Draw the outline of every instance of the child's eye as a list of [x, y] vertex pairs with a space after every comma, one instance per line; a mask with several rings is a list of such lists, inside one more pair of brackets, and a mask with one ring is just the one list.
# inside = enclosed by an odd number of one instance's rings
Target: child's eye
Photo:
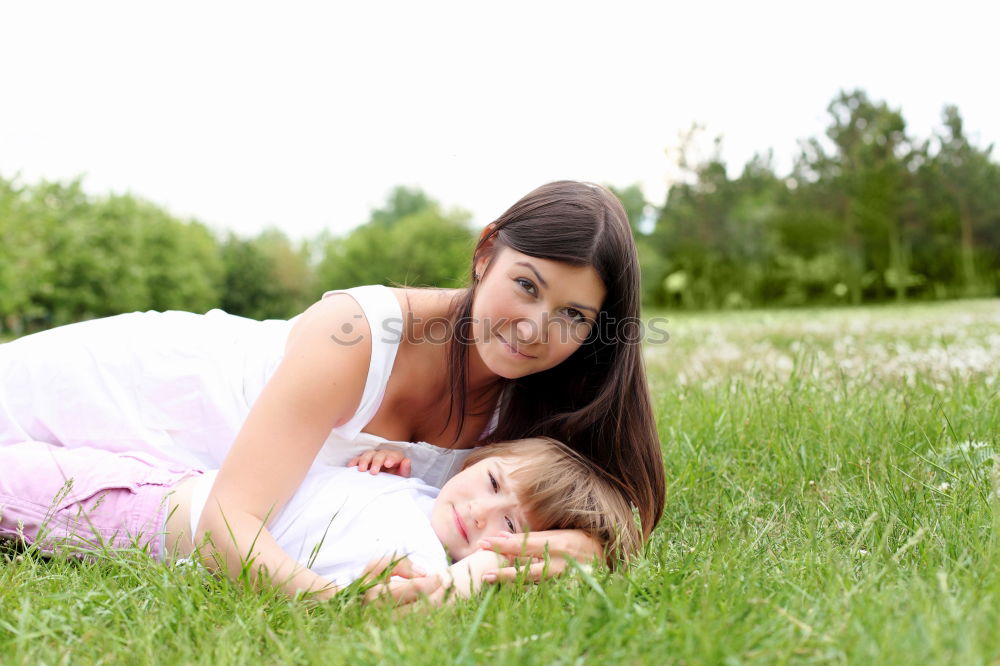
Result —
[[488, 474], [492, 488], [494, 492], [499, 492], [499, 485], [494, 476], [491, 472]]
[[506, 521], [510, 532], [513, 533], [516, 531], [512, 520], [508, 517], [507, 516]]
[[523, 278], [516, 278], [515, 281], [528, 293], [535, 296], [537, 289], [533, 282], [527, 279]]

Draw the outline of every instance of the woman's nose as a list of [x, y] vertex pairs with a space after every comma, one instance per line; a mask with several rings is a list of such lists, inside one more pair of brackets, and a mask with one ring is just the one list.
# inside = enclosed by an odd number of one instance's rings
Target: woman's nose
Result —
[[544, 323], [531, 319], [526, 318], [517, 322], [516, 327], [517, 338], [519, 343], [524, 344], [532, 344], [540, 342], [544, 342], [544, 332], [545, 328]]

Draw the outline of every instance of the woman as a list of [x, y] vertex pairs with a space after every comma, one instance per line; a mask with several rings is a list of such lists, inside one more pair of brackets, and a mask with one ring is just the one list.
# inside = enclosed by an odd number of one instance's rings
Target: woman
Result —
[[[297, 567], [266, 530], [267, 521], [286, 503], [314, 463], [344, 464], [373, 439], [429, 442], [408, 452], [414, 460], [413, 474], [440, 484], [460, 463], [462, 452], [480, 444], [539, 435], [559, 439], [594, 461], [637, 509], [647, 537], [662, 512], [664, 489], [662, 461], [635, 329], [639, 312], [639, 271], [633, 239], [621, 203], [603, 187], [567, 181], [544, 185], [524, 197], [484, 230], [473, 255], [472, 286], [465, 290], [392, 289], [373, 287], [330, 293], [290, 322], [256, 322], [220, 313], [136, 313], [63, 327], [0, 346], [0, 444], [34, 439], [69, 446], [84, 444], [115, 450], [145, 450], [189, 464], [221, 467], [198, 528], [215, 534], [215, 543], [230, 572], [266, 567], [272, 580], [288, 580], [289, 591], [320, 588], [326, 583], [308, 570], [289, 577]], [[533, 534], [523, 546], [524, 554], [587, 557], [597, 551], [594, 543], [578, 532]], [[522, 541], [512, 538], [493, 541], [503, 553], [520, 554]]]

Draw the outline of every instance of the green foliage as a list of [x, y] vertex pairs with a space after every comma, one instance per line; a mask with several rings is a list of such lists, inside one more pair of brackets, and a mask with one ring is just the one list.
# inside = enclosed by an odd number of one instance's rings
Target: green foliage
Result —
[[28, 320], [53, 325], [140, 309], [178, 309], [201, 310], [216, 306], [222, 277], [222, 266], [214, 237], [202, 224], [177, 220], [160, 208], [129, 195], [113, 195], [101, 198], [87, 197], [78, 179], [67, 184], [43, 182], [33, 187], [0, 179], [0, 226], [5, 240], [0, 255], [0, 304], [6, 325], [17, 330]]
[[824, 137], [807, 140], [789, 176], [779, 178], [768, 159], [754, 158], [735, 179], [721, 160], [718, 139], [713, 154], [701, 161], [690, 158], [696, 134], [689, 135], [680, 149], [678, 163], [685, 176], [671, 187], [648, 243], [661, 259], [653, 263], [647, 250], [643, 266], [652, 265], [654, 272], [686, 276], [686, 286], [680, 291], [643, 287], [648, 302], [683, 307], [706, 307], [875, 301], [997, 294], [1000, 284], [1000, 167], [991, 158], [991, 147], [977, 149], [965, 134], [957, 108], [947, 106], [943, 115], [944, 129], [931, 141], [919, 141], [909, 135], [901, 112], [858, 91], [840, 93], [829, 105], [830, 124]]
[[305, 309], [316, 297], [308, 244], [304, 244], [297, 250], [280, 230], [270, 228], [254, 239], [242, 239], [233, 234], [229, 235], [220, 249], [225, 271], [225, 276], [221, 308], [228, 312], [257, 319], [290, 318]]
[[149, 288], [151, 308], [158, 310], [179, 309], [199, 312], [209, 309], [218, 303], [220, 286], [223, 276], [223, 267], [215, 237], [204, 225], [196, 222], [183, 223], [172, 218], [161, 210], [157, 209], [149, 214], [142, 225], [140, 252], [147, 264], [145, 280]]
[[609, 185], [608, 187], [621, 202], [625, 211], [634, 235], [638, 236], [641, 232], [640, 226], [646, 215], [647, 209], [650, 207], [641, 188], [634, 184], [624, 188], [618, 188]]
[[741, 178], [730, 179], [716, 143], [715, 153], [707, 162], [689, 167], [689, 182], [673, 186], [650, 238], [651, 246], [656, 248], [667, 263], [667, 272], [673, 274], [684, 273], [686, 288], [673, 294], [665, 285], [652, 302], [701, 307], [736, 306], [759, 301], [764, 292], [771, 267], [768, 263], [775, 251], [775, 235], [769, 224], [776, 214], [776, 202], [784, 186], [773, 173], [769, 157], [757, 157], [747, 165]]
[[384, 207], [374, 210], [369, 222], [342, 238], [323, 237], [294, 245], [280, 229], [269, 229], [250, 239], [228, 234], [221, 242], [200, 222], [178, 220], [160, 207], [129, 195], [87, 196], [79, 179], [66, 184], [45, 182], [32, 186], [0, 179], [0, 316], [0, 329], [19, 334], [28, 330], [129, 311], [179, 309], [198, 312], [219, 306], [232, 313], [254, 318], [289, 318], [305, 309], [325, 290], [374, 283], [394, 283], [448, 287], [464, 285], [474, 240], [467, 212], [445, 211], [422, 191], [400, 187], [391, 192]]
[[921, 171], [921, 189], [931, 221], [926, 233], [924, 251], [919, 257], [929, 273], [934, 272], [941, 282], [948, 282], [953, 291], [969, 296], [989, 294], [996, 281], [997, 268], [1000, 264], [1000, 168], [992, 159], [992, 145], [983, 150], [977, 149], [965, 134], [962, 120], [956, 107], [948, 105], [943, 112], [944, 129], [935, 136], [939, 148]]
[[[366, 284], [398, 284], [455, 287], [465, 284], [475, 238], [469, 226], [469, 215], [463, 211], [443, 212], [437, 203], [422, 195], [416, 196], [408, 190], [399, 187], [390, 198], [386, 209], [375, 211], [370, 222], [358, 228], [345, 237], [327, 240], [322, 258], [317, 268], [317, 279], [324, 289], [337, 289]], [[408, 192], [408, 196], [401, 196], [399, 192]]]
[[395, 186], [387, 197], [386, 204], [382, 207], [373, 210], [371, 214], [369, 224], [376, 227], [380, 227], [388, 229], [404, 218], [429, 209], [438, 209], [438, 204], [431, 199], [420, 189], [403, 186]]
[[641, 278], [642, 302], [646, 304], [663, 305], [673, 296], [673, 292], [665, 287], [664, 283], [668, 276], [669, 263], [664, 254], [660, 253], [648, 237], [640, 235], [636, 237], [637, 253], [641, 268]]
[[34, 231], [28, 221], [28, 214], [23, 185], [0, 178], [0, 261], [0, 314], [11, 318], [16, 312], [36, 316], [40, 314], [32, 299], [45, 267], [46, 259], [45, 246], [41, 234]]

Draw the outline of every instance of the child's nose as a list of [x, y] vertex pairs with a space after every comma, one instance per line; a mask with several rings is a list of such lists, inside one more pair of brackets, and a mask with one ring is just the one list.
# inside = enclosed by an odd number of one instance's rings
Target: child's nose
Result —
[[475, 527], [480, 530], [485, 528], [487, 520], [485, 507], [481, 502], [473, 501], [470, 505], [470, 513]]
[[474, 525], [481, 530], [486, 528], [492, 520], [504, 513], [506, 509], [501, 502], [489, 501], [474, 501], [471, 506], [471, 513]]

